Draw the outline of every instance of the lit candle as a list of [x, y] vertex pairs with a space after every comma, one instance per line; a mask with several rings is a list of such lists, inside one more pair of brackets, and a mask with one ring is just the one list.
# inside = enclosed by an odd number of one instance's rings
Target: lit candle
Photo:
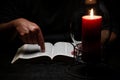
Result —
[[92, 8], [90, 11], [90, 15], [84, 15], [82, 18], [82, 45], [83, 51], [85, 51], [89, 53], [96, 53], [96, 55], [99, 51], [100, 53], [101, 44], [100, 39], [101, 41], [101, 30], [102, 20], [102, 16], [96, 15], [94, 15], [94, 12]]

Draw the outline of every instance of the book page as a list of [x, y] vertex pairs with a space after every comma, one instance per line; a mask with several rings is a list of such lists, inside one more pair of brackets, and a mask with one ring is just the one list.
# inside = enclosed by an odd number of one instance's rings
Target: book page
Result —
[[68, 42], [58, 42], [54, 44], [54, 47], [53, 50], [54, 48], [53, 53], [52, 59], [54, 56], [61, 55], [70, 57], [74, 57], [73, 56], [71, 53], [73, 50], [74, 49], [72, 44]]
[[14, 63], [17, 59], [21, 58], [22, 59], [29, 59], [38, 57], [43, 56], [47, 56], [51, 58], [52, 60], [55, 56], [59, 55], [71, 57], [73, 57], [73, 55], [71, 53], [73, 50], [74, 49], [72, 44], [68, 42], [56, 42], [54, 45], [54, 47], [52, 43], [46, 42], [45, 43], [45, 52], [40, 52], [40, 46], [37, 44], [25, 44], [19, 48], [11, 63]]
[[52, 49], [53, 45], [51, 43], [47, 42], [45, 44], [45, 48], [46, 48], [45, 52], [40, 52], [40, 46], [37, 44], [25, 44], [19, 48], [11, 63], [15, 62], [16, 60], [20, 58], [23, 59], [28, 59], [42, 56], [50, 56], [51, 52], [52, 54]]
[[[49, 56], [50, 53], [52, 53], [52, 49], [53, 45], [50, 43], [45, 43], [45, 50], [46, 48], [45, 52], [40, 52], [40, 46], [36, 44], [32, 45], [34, 44], [28, 44], [24, 45], [24, 53], [21, 54], [20, 57], [21, 58], [27, 59], [41, 56]], [[29, 53], [27, 54], [25, 53], [25, 49], [26, 50], [30, 51], [30, 55]]]

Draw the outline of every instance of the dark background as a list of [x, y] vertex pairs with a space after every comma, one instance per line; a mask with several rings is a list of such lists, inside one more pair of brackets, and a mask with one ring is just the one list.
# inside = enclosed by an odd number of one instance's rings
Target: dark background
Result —
[[[19, 48], [16, 46], [12, 47], [9, 45], [5, 46], [1, 46], [3, 47], [0, 49], [2, 53], [0, 53], [5, 55], [0, 55], [0, 62], [1, 60], [0, 67], [0, 80], [34, 80], [32, 79], [37, 80], [85, 80], [85, 78], [81, 79], [80, 79], [77, 77], [71, 75], [65, 70], [69, 69], [67, 68], [73, 64], [70, 64], [62, 62], [42, 62], [42, 63], [37, 61], [37, 63], [31, 63], [29, 62], [25, 64], [18, 63], [16, 64], [10, 64], [11, 61], [17, 48]], [[101, 80], [105, 78], [107, 76], [107, 79], [112, 80], [119, 80], [116, 78], [119, 78], [120, 74], [120, 43], [119, 34], [118, 37], [116, 41], [110, 44], [106, 44], [103, 58], [104, 56], [104, 63], [110, 68], [106, 68], [105, 71], [108, 69], [108, 74], [109, 75], [104, 75], [104, 78], [101, 72], [101, 74], [101, 75], [96, 78], [92, 78], [92, 79], [87, 76], [86, 78], [89, 80]], [[105, 2], [108, 6], [109, 4], [108, 8], [110, 12], [112, 18], [119, 23], [120, 23], [119, 7], [119, 3], [118, 0], [113, 0], [115, 1], [109, 0], [105, 0]], [[0, 3], [1, 1], [0, 5], [4, 6], [3, 5], [2, 2], [6, 2], [6, 0], [1, 0]], [[16, 43], [12, 43], [12, 45], [16, 45]], [[104, 70], [103, 68], [100, 69]], [[106, 72], [102, 71], [104, 73]], [[2, 8], [1, 6], [0, 8]], [[94, 73], [94, 70], [93, 71]]]

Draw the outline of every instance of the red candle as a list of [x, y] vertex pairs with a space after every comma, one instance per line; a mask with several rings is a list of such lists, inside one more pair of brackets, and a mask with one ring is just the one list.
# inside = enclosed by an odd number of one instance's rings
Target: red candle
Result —
[[[90, 15], [86, 15], [82, 17], [82, 47], [83, 51], [90, 53], [94, 53], [97, 54], [100, 50], [101, 46], [101, 41], [100, 43], [101, 39], [101, 30], [102, 20], [102, 16], [96, 15], [93, 14], [93, 9], [91, 9]], [[97, 53], [96, 52], [97, 50]]]

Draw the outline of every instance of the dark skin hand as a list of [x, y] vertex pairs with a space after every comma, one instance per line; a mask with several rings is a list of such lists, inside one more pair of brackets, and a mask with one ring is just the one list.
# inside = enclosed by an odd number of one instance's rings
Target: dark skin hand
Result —
[[35, 44], [37, 44], [41, 46], [41, 51], [44, 52], [45, 50], [44, 40], [41, 29], [40, 28], [38, 25], [32, 22], [22, 18], [12, 21], [15, 27], [17, 32], [19, 33], [20, 37], [24, 43]]
[[21, 39], [24, 43], [35, 44], [37, 44], [41, 46], [41, 51], [44, 52], [45, 50], [44, 40], [41, 29], [40, 28], [38, 25], [30, 21], [23, 18], [18, 18], [20, 19], [16, 19], [10, 22], [10, 23], [14, 24], [11, 26], [14, 26], [16, 30], [16, 31], [19, 35]]
[[[116, 39], [117, 37], [116, 33], [112, 32], [111, 31], [111, 35], [109, 31], [110, 30], [102, 30], [101, 33], [101, 44], [103, 45], [108, 38], [109, 38], [108, 43], [110, 43]], [[108, 37], [110, 36], [110, 38]]]

